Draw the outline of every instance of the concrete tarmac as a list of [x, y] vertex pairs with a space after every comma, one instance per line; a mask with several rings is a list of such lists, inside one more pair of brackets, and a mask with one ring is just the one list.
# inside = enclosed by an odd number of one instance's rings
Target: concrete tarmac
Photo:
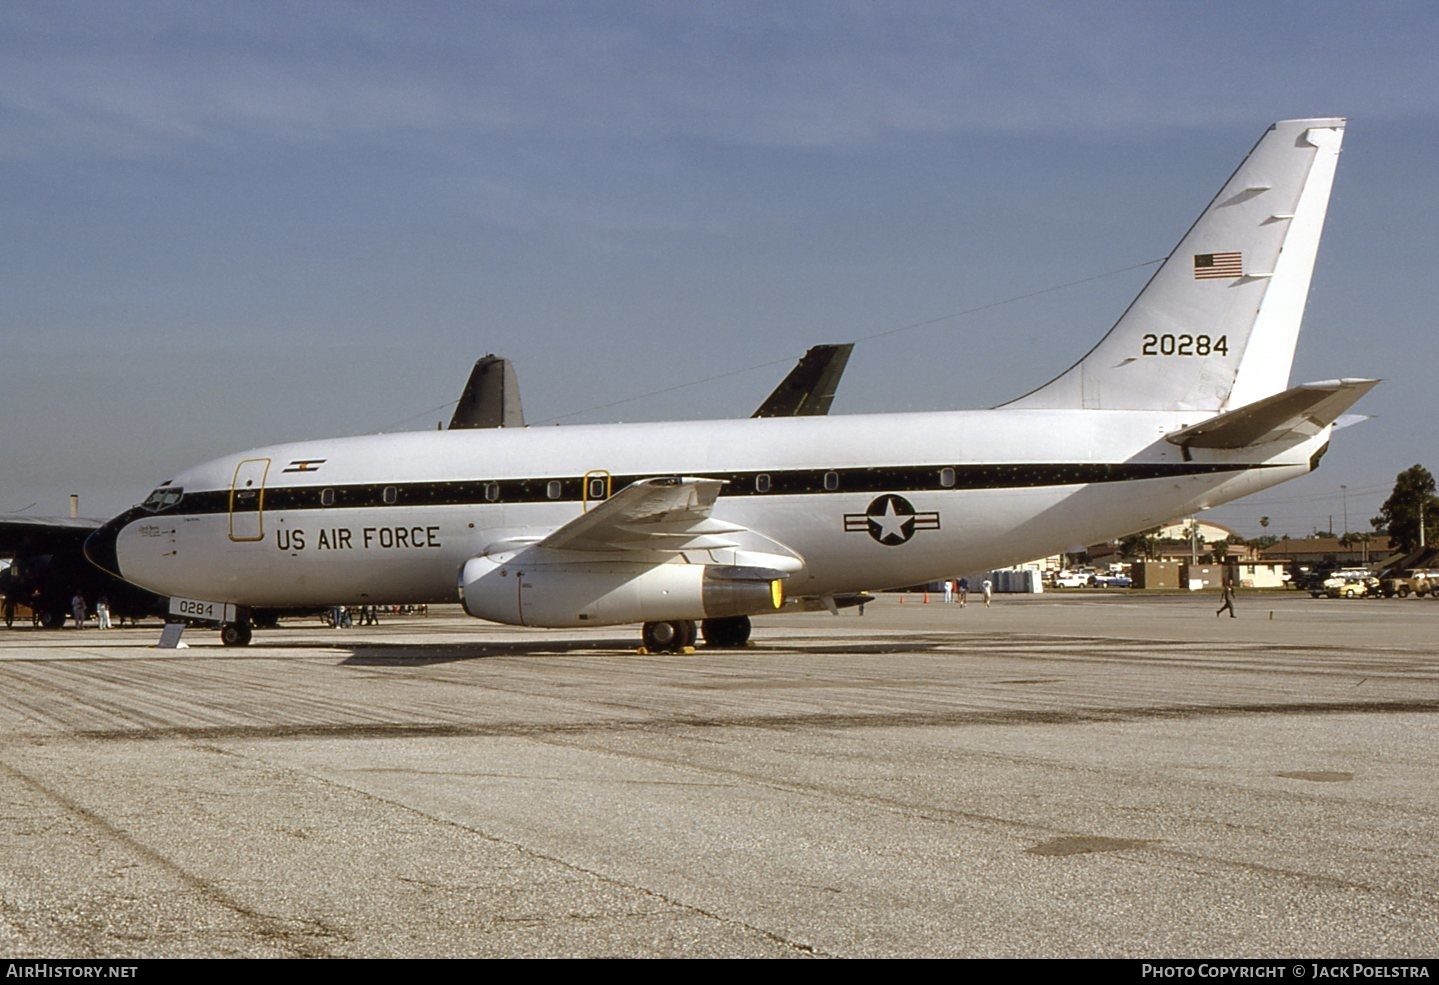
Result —
[[1238, 619], [1215, 618], [1218, 595], [1149, 597], [1118, 592], [997, 598], [992, 609], [886, 596], [859, 615], [797, 614], [758, 620], [751, 648], [680, 656], [636, 655], [637, 630], [527, 631], [469, 621], [455, 609], [343, 631], [295, 620], [240, 649], [221, 647], [213, 632], [188, 631], [189, 649], [157, 651], [158, 625], [110, 632], [0, 630], [0, 952], [12, 957], [321, 956], [1369, 956], [1439, 956], [1439, 600], [1315, 600], [1297, 593], [1240, 594]]

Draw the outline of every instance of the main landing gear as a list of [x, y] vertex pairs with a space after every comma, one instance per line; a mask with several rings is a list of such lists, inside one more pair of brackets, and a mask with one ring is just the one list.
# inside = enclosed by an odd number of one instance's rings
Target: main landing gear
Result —
[[645, 623], [642, 631], [643, 649], [650, 653], [669, 653], [692, 652], [701, 630], [707, 646], [713, 648], [740, 648], [747, 644], [751, 631], [751, 622], [748, 616], [705, 619], [698, 627], [694, 620], [683, 620]]
[[222, 643], [226, 646], [244, 646], [250, 644], [252, 637], [252, 626], [247, 620], [239, 622], [223, 624], [220, 628], [220, 636]]
[[673, 621], [645, 623], [642, 630], [643, 649], [651, 653], [667, 653], [692, 652], [698, 636], [697, 624], [692, 620], [679, 620]]
[[735, 616], [731, 617], [708, 619], [703, 621], [701, 628], [707, 646], [717, 648], [741, 648], [747, 645], [751, 632], [751, 622], [749, 616]]

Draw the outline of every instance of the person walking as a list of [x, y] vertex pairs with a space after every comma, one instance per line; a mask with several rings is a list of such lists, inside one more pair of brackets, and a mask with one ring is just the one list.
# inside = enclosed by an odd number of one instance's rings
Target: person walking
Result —
[[992, 582], [988, 577], [982, 581], [982, 590], [985, 608], [989, 608], [991, 605], [993, 586]]
[[967, 598], [969, 590], [969, 585], [967, 577], [961, 577], [958, 581], [958, 602], [961, 607], [965, 607], [967, 603]]
[[1236, 616], [1234, 606], [1234, 592], [1232, 581], [1226, 576], [1223, 581], [1222, 597], [1223, 601], [1221, 606], [1216, 612], [1216, 617], [1222, 615], [1224, 611], [1228, 610], [1230, 617], [1235, 618]]

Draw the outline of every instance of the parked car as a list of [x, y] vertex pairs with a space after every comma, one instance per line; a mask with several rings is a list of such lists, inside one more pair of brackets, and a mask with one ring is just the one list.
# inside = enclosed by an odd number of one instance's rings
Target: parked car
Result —
[[1374, 579], [1347, 579], [1337, 584], [1327, 584], [1326, 593], [1330, 598], [1352, 598], [1365, 597], [1372, 594], [1369, 582]]
[[1412, 594], [1420, 597], [1429, 596], [1439, 598], [1439, 572], [1431, 569], [1407, 569], [1390, 575], [1381, 581], [1381, 593], [1386, 597], [1396, 597], [1404, 598]]
[[1093, 582], [1094, 572], [1089, 570], [1081, 570], [1077, 571], [1062, 571], [1056, 574], [1052, 582], [1052, 587], [1056, 589], [1063, 588], [1072, 588], [1089, 587]]
[[[1343, 593], [1343, 589], [1352, 582], [1362, 582], [1368, 585], [1367, 591], [1377, 590], [1378, 586], [1377, 579], [1373, 579], [1368, 569], [1342, 569], [1329, 573], [1318, 587], [1310, 589], [1311, 595], [1317, 598], [1326, 595], [1330, 597], [1340, 597]], [[1339, 594], [1335, 593], [1334, 589], [1340, 589]]]
[[1133, 583], [1129, 576], [1121, 573], [1095, 574], [1091, 580], [1091, 584], [1096, 587], [1130, 588]]

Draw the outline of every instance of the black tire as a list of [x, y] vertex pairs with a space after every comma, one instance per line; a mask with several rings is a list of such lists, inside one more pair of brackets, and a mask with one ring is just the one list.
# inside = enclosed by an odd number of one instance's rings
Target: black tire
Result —
[[220, 633], [222, 643], [226, 646], [244, 646], [250, 644], [252, 637], [252, 629], [248, 623], [229, 623], [221, 626]]
[[718, 648], [738, 648], [746, 645], [751, 635], [751, 622], [748, 616], [739, 616], [703, 620], [702, 628], [704, 639], [708, 646]]
[[1398, 597], [1403, 598], [1407, 598], [1410, 593], [1410, 587], [1407, 585], [1401, 585], [1397, 590]]
[[4, 605], [3, 616], [5, 625], [7, 629], [12, 628], [15, 615], [15, 608], [14, 604], [7, 600]]
[[644, 623], [642, 631], [643, 646], [652, 653], [678, 652], [686, 646], [692, 646], [695, 635], [695, 627], [693, 621], [674, 621]]
[[652, 622], [643, 624], [642, 631], [642, 641], [646, 649], [652, 652], [665, 652], [674, 648], [679, 635], [678, 627], [674, 623], [666, 622]]
[[63, 628], [66, 618], [66, 612], [63, 610], [42, 610], [40, 613], [40, 624], [42, 628], [49, 629], [56, 629]]

